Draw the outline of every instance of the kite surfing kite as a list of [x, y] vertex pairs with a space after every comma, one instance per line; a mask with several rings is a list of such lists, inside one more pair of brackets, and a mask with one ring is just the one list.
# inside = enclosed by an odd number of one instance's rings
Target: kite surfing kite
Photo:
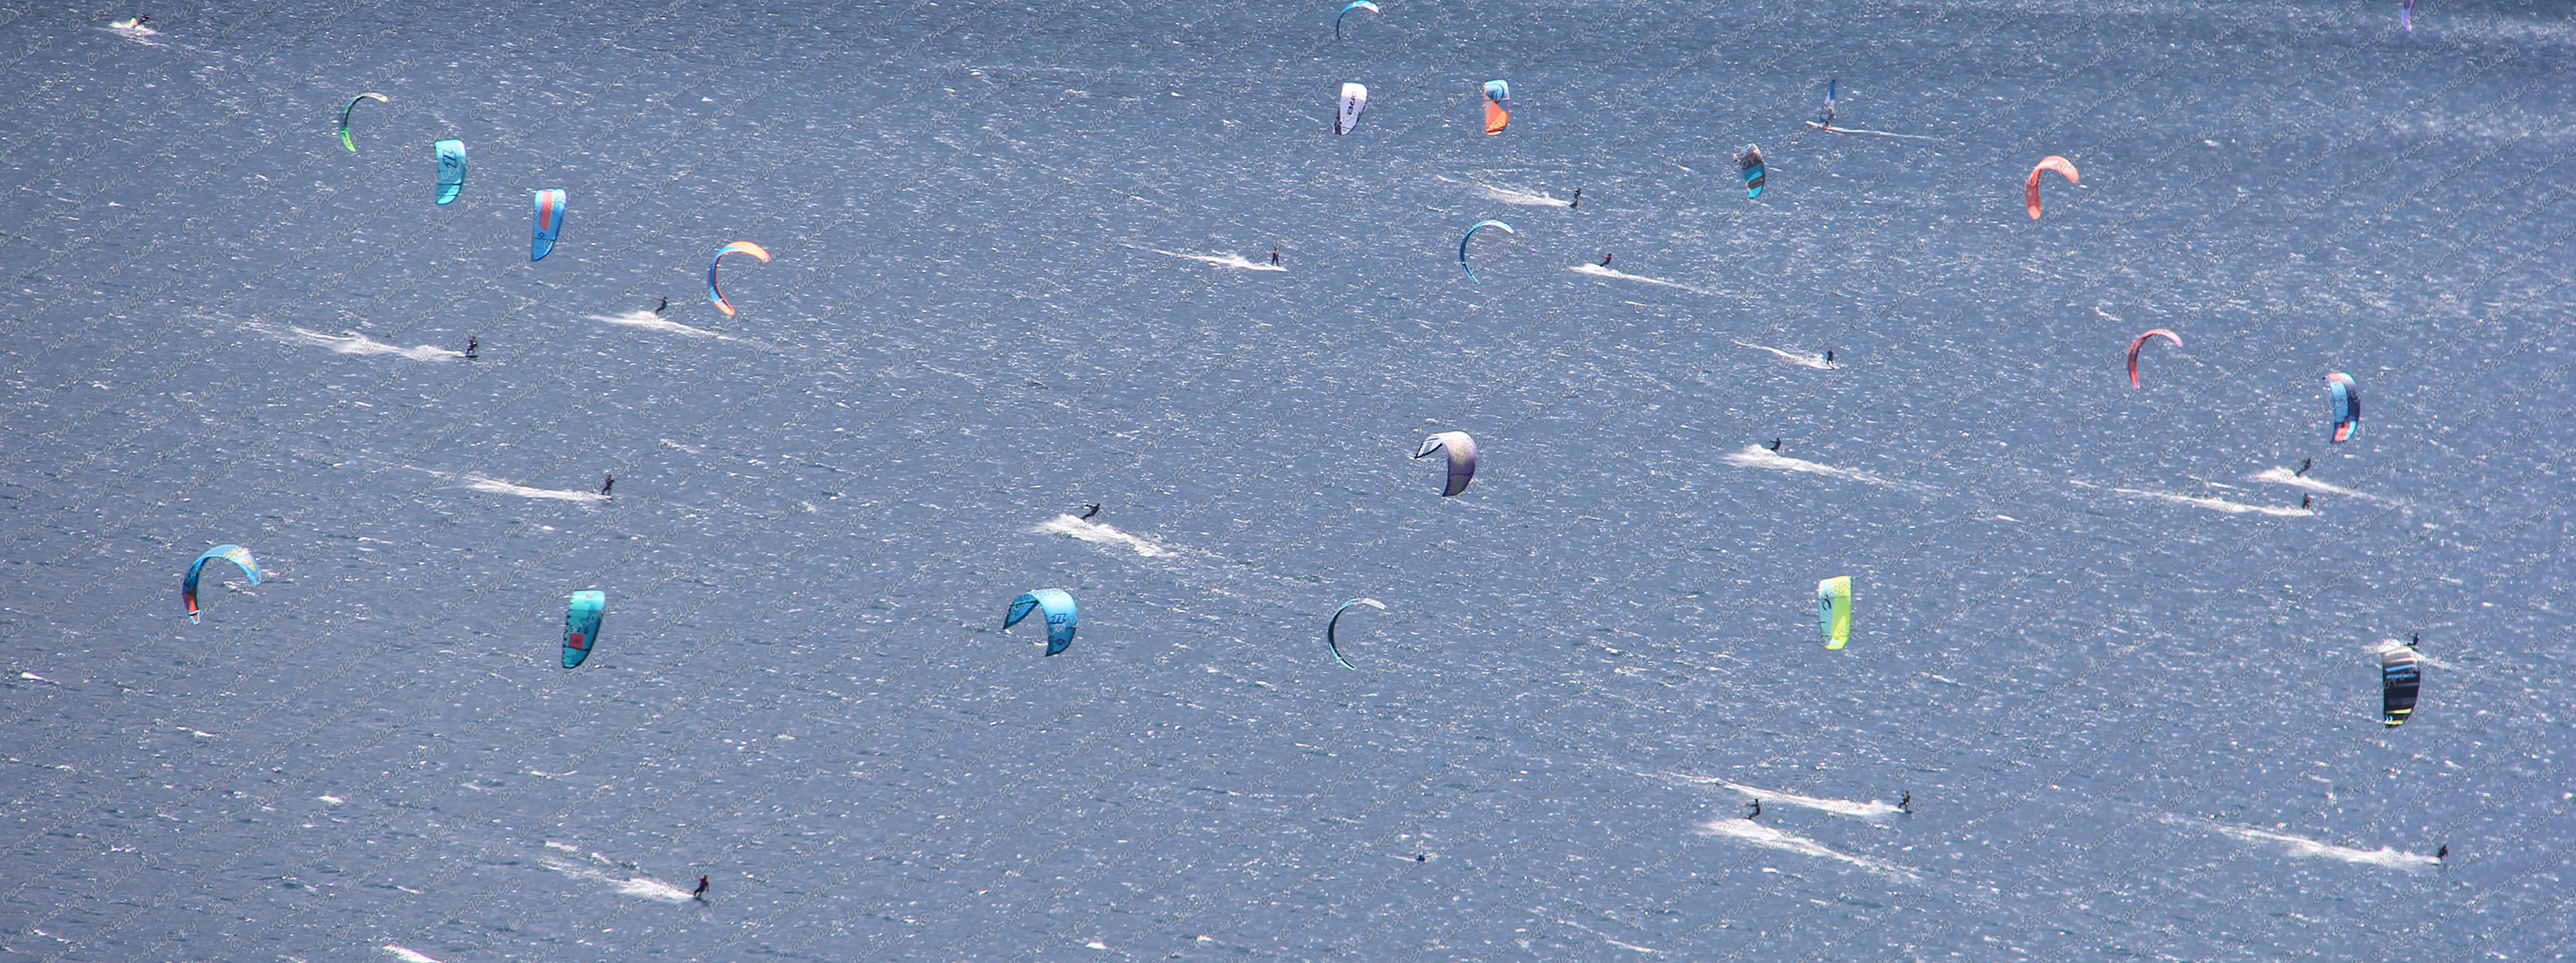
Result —
[[1035, 611], [1042, 610], [1048, 627], [1047, 656], [1057, 655], [1069, 648], [1076, 633], [1077, 607], [1069, 593], [1054, 589], [1040, 589], [1021, 594], [1010, 605], [1002, 628], [1006, 631]]
[[1353, 82], [1342, 84], [1336, 128], [1337, 135], [1346, 135], [1354, 129], [1367, 101], [1367, 89], [1363, 84]]
[[1746, 187], [1748, 199], [1755, 199], [1761, 195], [1766, 179], [1766, 170], [1762, 156], [1757, 145], [1749, 145], [1742, 151], [1733, 156], [1738, 164]]
[[2391, 640], [2380, 654], [2383, 680], [2383, 725], [2391, 728], [2401, 725], [2410, 718], [2417, 701], [2421, 683], [2420, 657], [2413, 648]]
[[722, 293], [718, 283], [718, 268], [725, 254], [738, 252], [750, 255], [765, 263], [771, 261], [771, 255], [759, 245], [748, 241], [735, 241], [721, 248], [710, 262], [708, 273], [708, 297], [728, 318], [738, 313]]
[[533, 192], [533, 215], [531, 261], [541, 260], [553, 250], [558, 240], [565, 213], [566, 192], [560, 189], [544, 189]]
[[1509, 86], [1506, 80], [1498, 79], [1486, 82], [1484, 86], [1485, 134], [1491, 136], [1501, 133], [1507, 126], [1510, 120], [1509, 108], [1510, 104]]
[[2160, 336], [2169, 340], [2178, 348], [2182, 347], [2182, 341], [2177, 334], [2167, 329], [2155, 328], [2138, 335], [2127, 350], [2127, 366], [2133, 389], [2140, 388], [2138, 369], [2138, 362], [2141, 349], [2150, 339]]
[[219, 545], [207, 551], [194, 560], [184, 577], [182, 589], [183, 600], [192, 624], [201, 623], [198, 589], [202, 570], [210, 560], [221, 559], [234, 563], [246, 574], [254, 587], [261, 583], [262, 573], [253, 555], [245, 548], [235, 545]]
[[1510, 234], [1517, 233], [1511, 226], [1498, 220], [1486, 219], [1473, 224], [1462, 238], [1459, 250], [1459, 263], [1471, 280], [1477, 280], [1467, 256], [1468, 245], [1473, 236], [1480, 230], [1487, 227], [1498, 228]]
[[467, 172], [467, 156], [462, 140], [446, 139], [435, 142], [437, 160], [437, 188], [436, 203], [440, 205], [450, 204], [457, 199], [465, 183]]
[[569, 598], [562, 649], [562, 666], [567, 669], [577, 668], [587, 658], [596, 643], [605, 607], [605, 594], [598, 590], [575, 591]]
[[2361, 414], [2361, 402], [2355, 381], [2346, 373], [2334, 372], [2325, 376], [2331, 397], [2332, 430], [2329, 441], [2336, 443], [2348, 441], [2356, 434]]
[[2052, 155], [2045, 158], [2030, 171], [2025, 183], [2025, 199], [2029, 216], [2033, 219], [2040, 219], [2042, 208], [2039, 188], [2043, 172], [2054, 171], [2060, 174], [2071, 184], [2080, 184], [2078, 172], [2075, 166], [2063, 157]]
[[1445, 451], [1447, 456], [1447, 473], [1442, 497], [1457, 496], [1467, 488], [1475, 473], [1478, 454], [1476, 442], [1467, 432], [1449, 431], [1434, 434], [1426, 438], [1414, 458], [1426, 457], [1436, 451]]
[[1852, 579], [1848, 576], [1838, 576], [1819, 581], [1817, 593], [1817, 603], [1820, 626], [1825, 646], [1829, 650], [1842, 650], [1849, 640], [1852, 618]]
[[1343, 655], [1338, 646], [1335, 633], [1338, 621], [1345, 611], [1355, 606], [1366, 605], [1382, 611], [1386, 610], [1387, 606], [1375, 599], [1362, 597], [1346, 601], [1336, 608], [1328, 622], [1327, 633], [1328, 646], [1337, 660], [1347, 668], [1356, 669]]
[[370, 92], [363, 92], [352, 98], [344, 108], [338, 127], [338, 136], [345, 147], [352, 152], [356, 152], [350, 129], [351, 113], [360, 101], [371, 99], [380, 102], [389, 102], [389, 97], [380, 93]]
[[1351, 0], [1341, 10], [1337, 16], [1335, 25], [1337, 41], [1343, 36], [1342, 21], [1354, 10], [1365, 10], [1372, 13], [1381, 13], [1380, 8], [1370, 0]]

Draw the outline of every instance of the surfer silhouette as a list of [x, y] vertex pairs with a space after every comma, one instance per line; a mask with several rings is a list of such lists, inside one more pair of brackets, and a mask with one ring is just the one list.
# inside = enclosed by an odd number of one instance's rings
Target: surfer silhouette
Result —
[[1831, 364], [1834, 360], [1834, 350], [1828, 349], [1824, 354], [1823, 359], [1826, 363]]
[[1280, 252], [1275, 246], [1270, 255], [1270, 263], [1275, 265], [1280, 263]]
[[614, 479], [613, 474], [607, 474], [604, 479], [600, 492], [603, 497], [611, 497], [611, 490], [613, 489]]
[[693, 898], [703, 901], [706, 893], [712, 888], [708, 876], [702, 875], [699, 880], [698, 884], [692, 894]]
[[1910, 805], [1910, 790], [1906, 790], [1901, 793], [1900, 802], [1898, 808], [1901, 813], [1911, 814]]
[[2294, 477], [2303, 477], [2310, 468], [2313, 460], [2312, 458], [2304, 458], [2301, 467], [2294, 473]]
[[464, 353], [464, 357], [469, 360], [473, 360], [479, 358], [479, 339], [475, 336], [469, 336], [468, 345]]
[[2436, 858], [2437, 862], [2446, 861], [2447, 857], [2447, 845], [2445, 844], [2437, 848]]
[[2410, 632], [2410, 647], [2415, 647], [2420, 645], [2420, 632]]
[[1782, 448], [1782, 439], [1776, 436], [1772, 443], [1768, 446], [1770, 451], [1777, 452]]
[[1602, 256], [1601, 266], [1606, 267], [1610, 265], [1612, 261], [1613, 255], [1606, 253]]
[[2310, 509], [2312, 505], [2312, 495], [2307, 494], [2303, 494], [2300, 509]]
[[659, 303], [653, 312], [658, 315], [664, 313], [668, 306], [668, 301], [667, 296], [659, 296]]
[[1751, 810], [1746, 819], [1758, 818], [1761, 814], [1762, 808], [1760, 799], [1756, 798], [1751, 801], [1750, 806]]
[[1085, 511], [1079, 518], [1084, 520], [1088, 520], [1099, 513], [1102, 507], [1100, 503], [1086, 503], [1085, 507]]
[[1427, 862], [1427, 855], [1423, 854], [1417, 854], [1415, 857], [1417, 863]]
[[[1581, 192], [1581, 188], [1577, 187], [1574, 192], [1569, 207], [1570, 210], [1579, 210]], [[1608, 263], [1605, 255], [1604, 265]]]

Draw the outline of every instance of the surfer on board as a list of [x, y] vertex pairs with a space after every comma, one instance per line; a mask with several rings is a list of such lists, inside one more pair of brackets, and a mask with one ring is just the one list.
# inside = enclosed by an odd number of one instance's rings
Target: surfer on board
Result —
[[467, 347], [463, 356], [469, 360], [476, 360], [479, 356], [479, 339], [475, 336], [470, 335]]
[[1280, 263], [1280, 251], [1275, 245], [1270, 255], [1270, 263], [1275, 265]]
[[654, 311], [657, 315], [662, 314], [667, 309], [668, 303], [667, 296], [659, 296], [659, 303]]
[[1901, 813], [1911, 814], [1910, 805], [1910, 790], [1906, 790], [1901, 793], [1900, 802], [1898, 808]]
[[708, 876], [702, 875], [696, 888], [692, 893], [692, 897], [700, 901], [704, 901], [705, 894], [712, 888]]
[[[1574, 190], [1569, 207], [1570, 210], [1579, 210], [1581, 191], [1579, 187]], [[1607, 264], [1606, 257], [1604, 263]]]
[[603, 484], [600, 490], [600, 495], [604, 497], [611, 497], [614, 481], [613, 473], [605, 475]]
[[2443, 862], [2447, 860], [2447, 844], [2444, 844], [2437, 848], [2436, 859], [2437, 862]]
[[2300, 508], [2304, 510], [2312, 508], [2312, 495], [2308, 494], [2303, 494]]
[[2301, 467], [2294, 473], [2294, 477], [2304, 477], [2305, 473], [2311, 468], [2313, 458], [2304, 458]]
[[1098, 514], [1101, 510], [1102, 506], [1098, 503], [1086, 503], [1085, 507], [1085, 511], [1079, 518], [1085, 520], [1089, 519]]
[[1768, 446], [1770, 451], [1777, 452], [1782, 448], [1782, 439], [1775, 436], [1773, 442]]
[[1606, 253], [1602, 257], [1600, 266], [1607, 267], [1612, 263], [1613, 255]]
[[1834, 363], [1834, 352], [1831, 348], [1824, 353], [1823, 360], [1828, 364]]
[[1762, 809], [1760, 800], [1757, 797], [1750, 802], [1751, 811], [1746, 818], [1748, 819], [1758, 818], [1761, 814]]

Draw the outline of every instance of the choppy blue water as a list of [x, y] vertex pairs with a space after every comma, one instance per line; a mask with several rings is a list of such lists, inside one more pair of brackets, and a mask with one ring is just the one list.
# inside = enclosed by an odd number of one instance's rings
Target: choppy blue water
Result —
[[[150, 33], [109, 29], [128, 9], [0, 9], [0, 656], [0, 960], [1264, 959], [2191, 960], [2550, 959], [2572, 941], [2570, 366], [2576, 30], [2565, 2], [2422, 2], [2408, 34], [2390, 3], [1386, 3], [1333, 40], [1334, 3], [247, 2], [148, 9]], [[2417, 719], [2383, 732], [2373, 648], [2420, 630], [2430, 665]], [[1061, 658], [998, 623], [1013, 595], [1044, 586], [1078, 596], [1081, 635]], [[183, 618], [177, 576], [209, 544], [255, 550], [272, 579], [208, 584], [204, 625]], [[611, 600], [601, 643], [581, 670], [557, 667], [564, 596], [594, 586]], [[1445, 501], [1421, 437], [1454, 428], [1482, 445], [1474, 486]], [[1858, 626], [1847, 651], [1817, 644], [1812, 586], [1854, 575]], [[2356, 442], [2328, 447], [2323, 373], [2356, 377], [2367, 417]], [[528, 263], [529, 191], [569, 192], [561, 246]], [[704, 258], [731, 239], [763, 244], [777, 260], [726, 259], [730, 319], [703, 299]], [[433, 206], [434, 139], [468, 143], [463, 199]], [[2028, 219], [2020, 179], [2049, 153], [2082, 169]], [[1480, 136], [1479, 85], [1512, 81], [1512, 128]], [[1355, 595], [1387, 602], [1343, 620], [1346, 670], [1323, 647], [1324, 616]], [[1748, 204], [1728, 154], [1762, 145], [1769, 190]], [[1459, 232], [1490, 216], [1519, 230], [1477, 237], [1477, 285], [1454, 262]], [[1342, 82], [1372, 91], [1356, 132], [1330, 133]], [[1926, 141], [1807, 128], [1834, 77], [1842, 124]], [[2121, 355], [2150, 326], [2183, 336], [2148, 348], [2133, 392]], [[358, 90], [389, 94], [356, 110], [354, 155], [333, 130]]]

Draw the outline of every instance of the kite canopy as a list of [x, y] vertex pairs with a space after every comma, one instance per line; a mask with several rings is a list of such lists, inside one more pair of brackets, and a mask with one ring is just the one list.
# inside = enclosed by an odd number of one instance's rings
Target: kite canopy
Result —
[[2032, 219], [2040, 219], [2042, 208], [2039, 189], [2042, 172], [2054, 171], [2062, 175], [2071, 184], [2080, 183], [2078, 172], [2075, 166], [2063, 157], [2052, 155], [2045, 158], [2030, 171], [2025, 183], [2025, 196], [2028, 213]]
[[2381, 653], [2381, 668], [2383, 679], [2383, 725], [2391, 728], [2401, 725], [2410, 718], [2418, 699], [2421, 682], [2420, 656], [2411, 647], [2392, 641]]
[[2133, 389], [2141, 387], [2139, 379], [2138, 362], [2141, 350], [2150, 339], [2160, 336], [2169, 340], [2178, 348], [2182, 347], [2182, 341], [2177, 334], [2167, 329], [2155, 328], [2138, 335], [2127, 350], [2127, 366]]
[[2331, 397], [2331, 410], [2332, 426], [2330, 440], [2333, 444], [2348, 441], [2356, 434], [2361, 414], [2361, 402], [2355, 381], [2347, 373], [2335, 372], [2325, 376]]
[[356, 152], [350, 129], [351, 116], [355, 106], [361, 101], [370, 99], [380, 102], [389, 102], [389, 98], [381, 93], [365, 92], [354, 96], [343, 109], [338, 128], [338, 136], [345, 147], [352, 152]]
[[1484, 86], [1485, 134], [1491, 136], [1499, 134], [1507, 127], [1510, 120], [1510, 95], [1507, 80], [1497, 79], [1486, 82]]
[[1047, 656], [1057, 655], [1068, 649], [1076, 633], [1077, 611], [1075, 601], [1067, 592], [1054, 589], [1040, 589], [1021, 594], [1010, 605], [1003, 627], [1005, 631], [1021, 621], [1034, 611], [1043, 611], [1048, 628]]
[[1354, 129], [1359, 118], [1366, 105], [1368, 93], [1366, 87], [1360, 83], [1350, 82], [1342, 85], [1336, 128], [1337, 135], [1346, 135]]
[[1337, 40], [1342, 38], [1342, 22], [1353, 10], [1365, 10], [1372, 13], [1381, 13], [1380, 8], [1370, 0], [1351, 0], [1341, 10], [1337, 16], [1335, 25]]
[[1744, 150], [1735, 155], [1735, 159], [1738, 163], [1746, 186], [1748, 199], [1755, 199], [1761, 195], [1766, 179], [1766, 170], [1762, 156], [1757, 145], [1748, 145]]
[[1347, 668], [1356, 669], [1343, 655], [1337, 644], [1336, 631], [1338, 620], [1346, 610], [1359, 605], [1366, 605], [1382, 611], [1386, 610], [1387, 606], [1375, 599], [1362, 597], [1345, 601], [1336, 608], [1328, 622], [1327, 633], [1328, 646], [1337, 660]]
[[1467, 258], [1468, 243], [1478, 231], [1487, 227], [1498, 228], [1510, 234], [1517, 233], [1511, 226], [1498, 220], [1487, 219], [1478, 222], [1470, 227], [1461, 240], [1459, 251], [1459, 264], [1466, 272], [1472, 281], [1477, 279]]
[[723, 257], [729, 253], [745, 253], [765, 263], [771, 261], [771, 255], [760, 245], [746, 241], [736, 241], [728, 244], [719, 250], [711, 261], [708, 272], [708, 297], [728, 318], [738, 313], [721, 291], [718, 281], [718, 268]]
[[201, 622], [198, 594], [201, 572], [210, 560], [220, 559], [232, 562], [246, 574], [253, 586], [260, 585], [263, 576], [253, 555], [245, 548], [235, 545], [219, 545], [198, 556], [188, 569], [183, 581], [182, 592], [184, 604], [193, 625]]
[[460, 139], [438, 140], [435, 145], [438, 166], [436, 204], [447, 205], [456, 200], [465, 184], [467, 173], [467, 158], [465, 148]]
[[565, 214], [566, 192], [560, 189], [543, 189], [534, 192], [532, 202], [534, 211], [533, 217], [531, 262], [541, 260], [553, 250], [557, 242]]
[[569, 598], [562, 647], [562, 666], [567, 669], [577, 668], [588, 657], [597, 641], [605, 606], [604, 592], [597, 590], [574, 591]]
[[1817, 602], [1820, 625], [1826, 649], [1839, 650], [1845, 647], [1850, 637], [1852, 617], [1852, 579], [1848, 576], [1837, 576], [1819, 581], [1817, 593]]
[[1462, 431], [1448, 431], [1427, 436], [1414, 458], [1426, 457], [1436, 451], [1445, 451], [1447, 456], [1447, 472], [1442, 497], [1457, 496], [1467, 488], [1476, 470], [1478, 450], [1475, 440], [1467, 433]]

